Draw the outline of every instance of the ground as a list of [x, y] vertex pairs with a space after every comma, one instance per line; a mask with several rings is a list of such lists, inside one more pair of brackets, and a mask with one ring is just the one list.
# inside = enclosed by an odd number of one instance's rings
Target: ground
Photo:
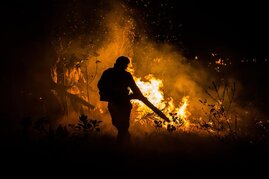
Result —
[[[111, 136], [99, 135], [72, 137], [54, 136], [28, 140], [21, 136], [14, 138], [5, 142], [6, 145], [2, 148], [2, 161], [5, 165], [1, 168], [8, 172], [9, 170], [20, 171], [27, 176], [37, 172], [39, 175], [56, 173], [61, 175], [70, 174], [92, 176], [113, 175], [117, 176], [122, 175], [134, 176], [138, 175], [161, 176], [203, 176], [208, 177], [229, 176], [245, 176], [250, 175], [261, 176], [265, 174], [269, 157], [268, 152], [269, 146], [265, 141], [260, 142], [250, 141], [247, 139], [221, 139], [211, 136], [200, 136], [196, 134], [187, 133], [169, 134], [156, 133], [140, 138], [133, 138], [132, 143], [124, 147], [120, 147], [115, 144], [115, 138]], [[17, 173], [9, 172], [10, 176]]]

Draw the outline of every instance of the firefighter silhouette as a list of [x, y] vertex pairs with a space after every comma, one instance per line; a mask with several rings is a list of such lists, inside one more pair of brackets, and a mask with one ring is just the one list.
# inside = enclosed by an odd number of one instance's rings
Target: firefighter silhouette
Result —
[[129, 131], [131, 108], [132, 110], [132, 105], [130, 101], [132, 99], [141, 99], [145, 98], [136, 84], [131, 74], [128, 72], [126, 70], [130, 61], [126, 56], [121, 56], [116, 59], [115, 66], [104, 71], [98, 83], [98, 87], [100, 96], [100, 100], [108, 102], [108, 109], [110, 113], [112, 120], [112, 124], [116, 127], [117, 131], [117, 142], [120, 144], [127, 144], [130, 140], [130, 135]]

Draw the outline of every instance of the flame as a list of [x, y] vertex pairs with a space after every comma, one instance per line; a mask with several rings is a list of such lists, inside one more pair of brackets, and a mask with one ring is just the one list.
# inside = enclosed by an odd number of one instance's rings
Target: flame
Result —
[[137, 78], [135, 77], [136, 84], [137, 84], [141, 91], [148, 99], [148, 100], [158, 108], [161, 109], [165, 107], [164, 100], [164, 96], [163, 91], [161, 91], [162, 86], [163, 88], [163, 83], [160, 79], [156, 79], [152, 74], [150, 74], [144, 77], [147, 81], [145, 82], [140, 79], [142, 78]]
[[[145, 81], [144, 80], [143, 82], [141, 78], [134, 77], [136, 83], [145, 97], [147, 97], [149, 101], [162, 111], [170, 120], [171, 121], [169, 124], [165, 122], [162, 123], [162, 127], [167, 128], [168, 128], [168, 125], [172, 125], [176, 127], [184, 126], [186, 128], [190, 127], [189, 126], [189, 121], [187, 120], [191, 113], [187, 111], [187, 107], [189, 103], [189, 96], [185, 96], [183, 97], [181, 102], [177, 104], [175, 104], [175, 100], [171, 97], [165, 98], [164, 92], [162, 88], [163, 88], [163, 83], [161, 79], [158, 79], [151, 74], [150, 74], [144, 77]], [[136, 117], [136, 121], [138, 121], [142, 124], [145, 124], [145, 121], [140, 121], [144, 119], [148, 120], [151, 120], [151, 124], [154, 124], [154, 121], [158, 120], [160, 118], [156, 115], [154, 115], [152, 111], [145, 105], [141, 102], [137, 100], [134, 100], [133, 103], [135, 106], [137, 114]], [[151, 114], [153, 115], [148, 115]]]
[[80, 88], [80, 80], [82, 84], [85, 83], [86, 83], [86, 81], [82, 73], [80, 68], [75, 66], [71, 69], [66, 71], [66, 75], [65, 73], [66, 79], [68, 86], [70, 86], [67, 90], [68, 92], [72, 94], [76, 94], [78, 95], [83, 93], [83, 92]]
[[186, 111], [186, 109], [188, 105], [188, 96], [184, 96], [186, 97], [183, 97], [182, 102], [182, 104], [178, 110], [178, 114], [180, 118], [185, 119], [188, 117]]

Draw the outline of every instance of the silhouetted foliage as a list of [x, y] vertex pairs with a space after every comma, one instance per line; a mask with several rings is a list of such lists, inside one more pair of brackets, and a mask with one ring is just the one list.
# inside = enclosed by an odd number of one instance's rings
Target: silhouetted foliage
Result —
[[76, 128], [81, 129], [85, 131], [90, 130], [94, 130], [98, 132], [100, 131], [99, 124], [99, 123], [103, 122], [95, 119], [88, 119], [88, 116], [83, 114], [79, 117], [80, 120], [78, 124], [77, 123]]
[[234, 136], [236, 135], [237, 125], [235, 121], [234, 128], [233, 130], [231, 122], [238, 120], [236, 114], [232, 113], [230, 109], [231, 109], [231, 106], [234, 101], [236, 86], [235, 88], [235, 83], [230, 83], [224, 80], [222, 80], [218, 82], [212, 82], [212, 86], [211, 86], [207, 89], [205, 89], [205, 92], [209, 98], [210, 99], [199, 100], [199, 101], [202, 105], [202, 110], [203, 110], [206, 117], [207, 118], [202, 118], [199, 122], [201, 128], [205, 129], [210, 132], [213, 133], [217, 132], [217, 136], [219, 136], [221, 132], [223, 132], [229, 135]]
[[77, 136], [81, 136], [81, 135], [85, 137], [85, 136], [89, 136], [94, 132], [100, 132], [100, 123], [102, 122], [101, 120], [93, 119], [88, 118], [88, 116], [84, 114], [81, 114], [79, 118], [79, 122], [73, 125], [69, 124], [69, 127], [74, 131], [73, 134], [73, 135]]
[[163, 124], [162, 125], [163, 121], [155, 119], [154, 122], [156, 128], [161, 128]]
[[181, 127], [184, 123], [183, 118], [182, 120], [179, 116], [178, 118], [178, 114], [176, 113], [170, 113], [168, 114], [172, 117], [173, 123], [174, 121], [177, 125], [177, 127]]
[[176, 127], [174, 125], [170, 124], [168, 124], [167, 129], [169, 132], [172, 132], [176, 130]]

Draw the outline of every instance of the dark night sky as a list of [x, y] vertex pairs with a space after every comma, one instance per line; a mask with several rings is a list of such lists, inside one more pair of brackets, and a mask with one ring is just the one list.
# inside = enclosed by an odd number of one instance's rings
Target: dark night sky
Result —
[[[146, 25], [147, 25], [153, 37], [157, 40], [163, 41], [167, 40], [177, 45], [181, 44], [189, 52], [193, 54], [207, 53], [209, 51], [219, 50], [231, 54], [253, 58], [268, 58], [267, 45], [269, 38], [268, 32], [269, 30], [266, 26], [267, 16], [267, 6], [263, 3], [257, 1], [251, 2], [247, 2], [221, 1], [212, 2], [193, 0], [184, 1], [170, 0], [139, 0], [133, 1], [129, 0], [125, 0], [131, 7], [139, 9]], [[66, 6], [70, 1], [39, 1], [15, 2], [9, 1], [3, 4], [1, 12], [3, 26], [2, 27], [5, 43], [11, 48], [24, 46], [29, 43], [45, 39], [48, 31], [50, 31], [50, 24], [58, 10]], [[102, 6], [96, 6], [97, 2], [85, 1], [85, 6], [89, 6], [89, 9], [101, 7]], [[84, 1], [73, 1], [79, 3]]]
[[[182, 42], [184, 47], [186, 47], [191, 53], [198, 54], [216, 50], [220, 51], [229, 55], [234, 55], [243, 56], [251, 58], [268, 58], [268, 51], [267, 44], [269, 39], [268, 28], [266, 25], [267, 17], [267, 6], [263, 3], [257, 1], [253, 2], [247, 2], [219, 1], [212, 2], [191, 0], [189, 1], [164, 1], [164, 0], [159, 3], [150, 4], [145, 7], [140, 7], [145, 10], [145, 14], [152, 13], [152, 15], [147, 22], [152, 25], [152, 31], [157, 33], [162, 37], [168, 36], [175, 44]], [[151, 21], [155, 21], [159, 14], [158, 23], [152, 24]]]

